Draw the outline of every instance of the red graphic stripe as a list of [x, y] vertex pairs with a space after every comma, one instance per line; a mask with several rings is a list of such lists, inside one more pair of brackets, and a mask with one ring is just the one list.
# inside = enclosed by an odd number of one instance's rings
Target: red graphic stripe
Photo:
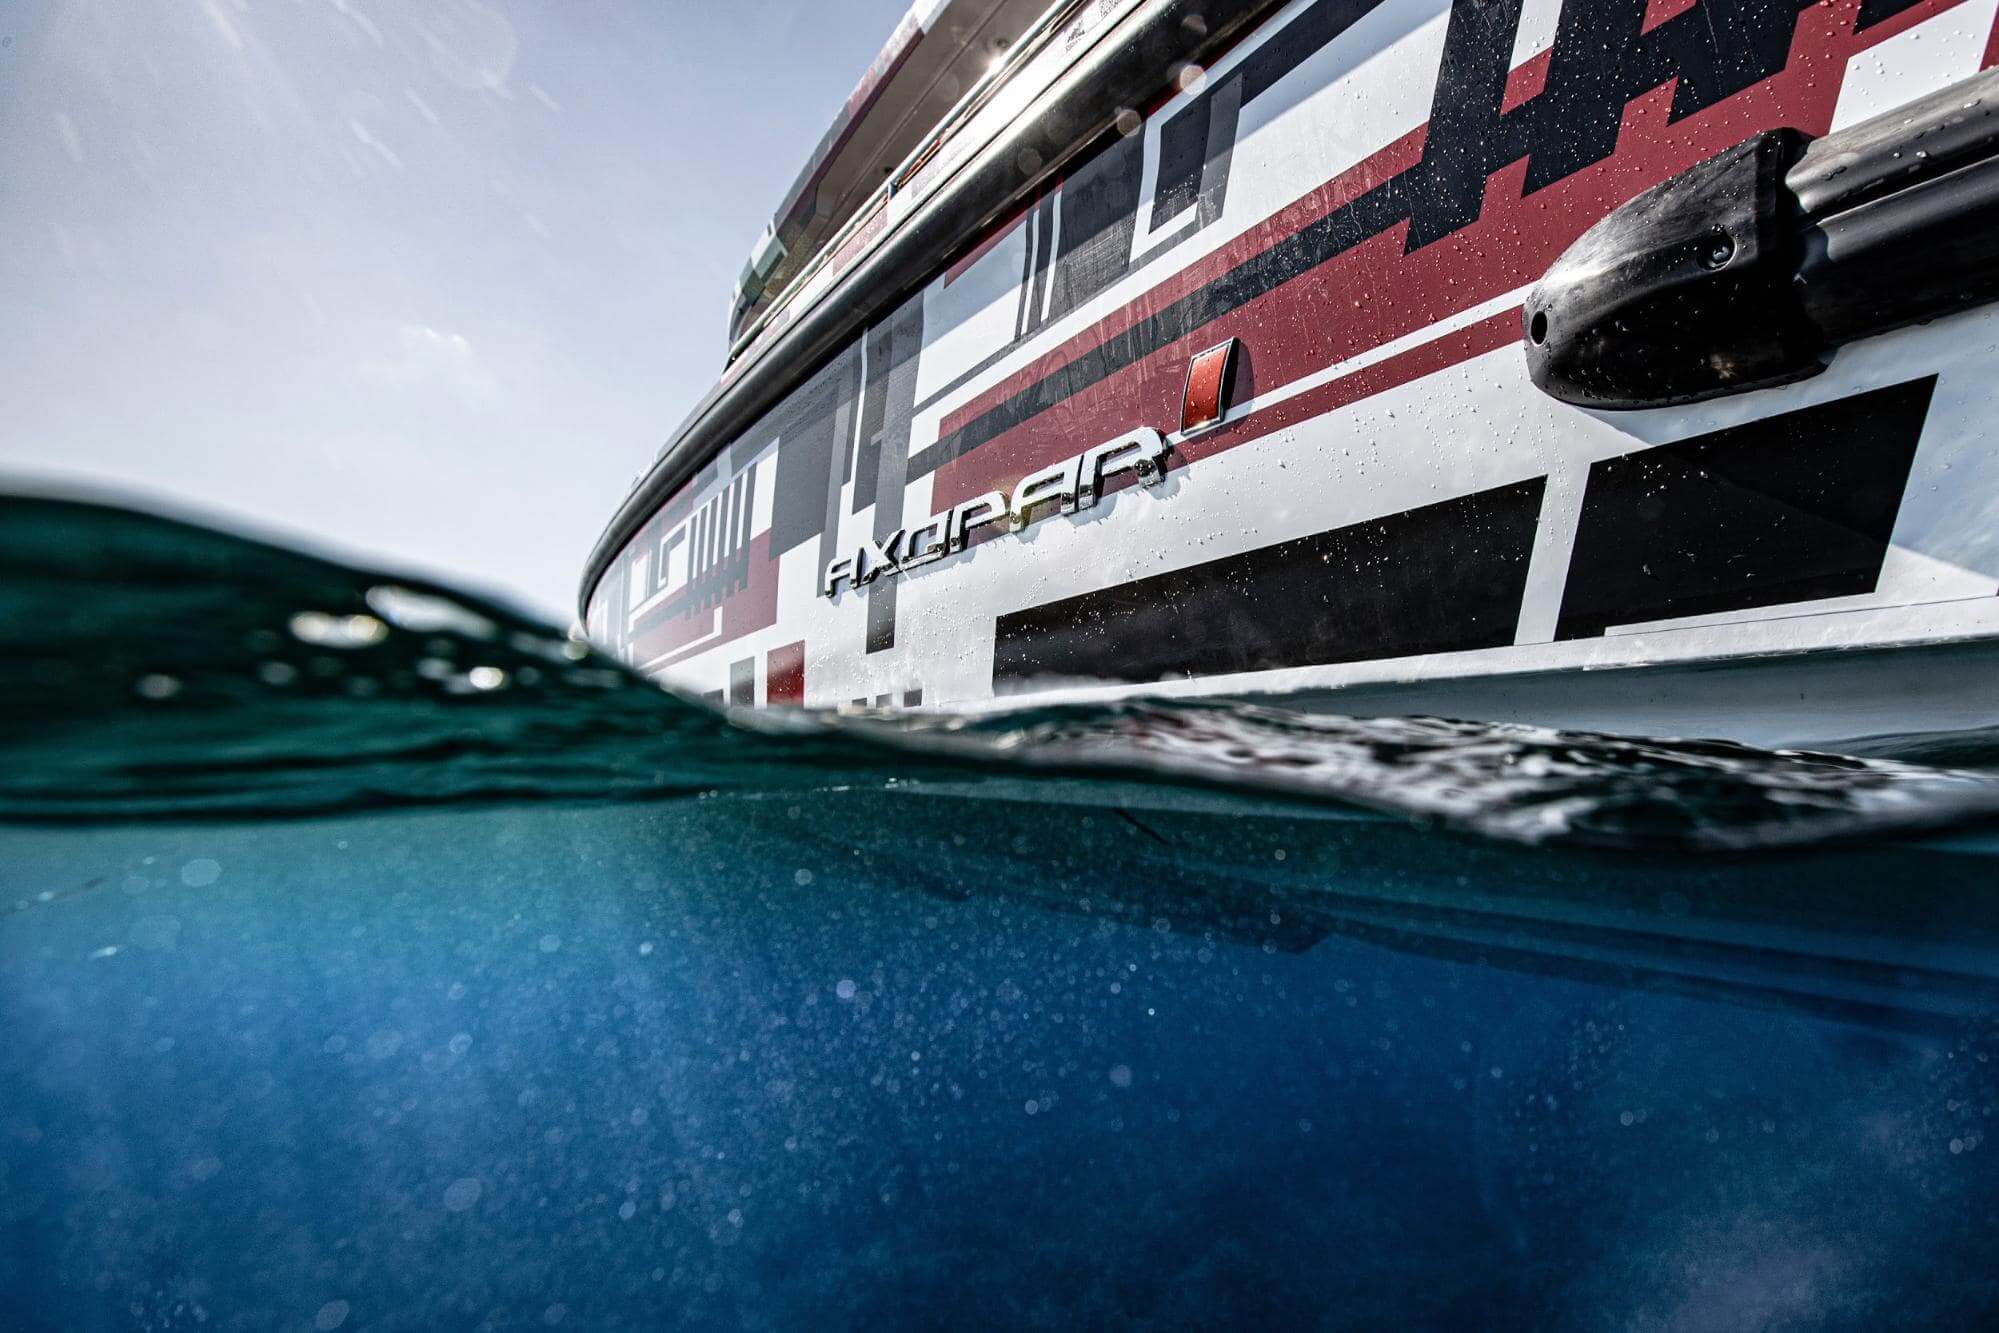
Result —
[[1648, 0], [1646, 12], [1640, 28], [1641, 34], [1650, 32], [1669, 20], [1694, 7], [1700, 0]]
[[[1257, 408], [1212, 431], [1179, 444], [1174, 450], [1172, 466], [1184, 466], [1414, 381], [1512, 343], [1520, 337], [1522, 313], [1516, 306], [1263, 408]], [[1139, 483], [1135, 475], [1123, 474], [1106, 480], [1103, 494], [1110, 495]], [[990, 527], [971, 534], [970, 547], [1006, 535], [1000, 527]]]
[[1520, 340], [1522, 319], [1520, 307], [1512, 307], [1482, 320], [1251, 413], [1180, 445], [1175, 451], [1177, 461], [1191, 463], [1397, 387]]
[[1544, 91], [1552, 51], [1543, 51], [1510, 72], [1501, 101], [1502, 114], [1522, 105]]
[[1165, 276], [1158, 285], [1077, 333], [987, 389], [941, 419], [940, 435], [951, 433], [990, 408], [1043, 379], [1096, 346], [1203, 287], [1419, 161], [1425, 127], [1418, 127], [1346, 172], [1251, 227], [1216, 250]]

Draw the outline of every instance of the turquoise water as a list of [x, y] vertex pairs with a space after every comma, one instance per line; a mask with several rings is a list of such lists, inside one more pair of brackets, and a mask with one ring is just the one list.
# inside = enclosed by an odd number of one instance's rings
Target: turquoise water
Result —
[[1789, 1328], [1978, 1327], [1994, 1306], [1999, 939], [1990, 737], [1927, 738], [1842, 758], [1403, 719], [1358, 721], [1209, 705], [1049, 710], [966, 723], [777, 718], [750, 728], [651, 687], [549, 630], [465, 595], [119, 509], [14, 498], [0, 514], [0, 1304], [7, 1328], [1310, 1327]]

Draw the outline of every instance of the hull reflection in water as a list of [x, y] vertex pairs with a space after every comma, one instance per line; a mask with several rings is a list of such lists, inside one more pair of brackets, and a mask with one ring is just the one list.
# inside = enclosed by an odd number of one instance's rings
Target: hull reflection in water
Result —
[[1041, 1326], [1795, 1327], [1968, 1326], [1991, 1305], [1996, 938], [1983, 851], [1928, 845], [1675, 865], [1475, 843], [1365, 817], [1096, 807], [888, 792], [720, 796], [657, 806], [408, 814], [279, 823], [2, 832], [9, 912], [1, 921], [0, 1293], [30, 1327], [313, 1327], [568, 1327]]

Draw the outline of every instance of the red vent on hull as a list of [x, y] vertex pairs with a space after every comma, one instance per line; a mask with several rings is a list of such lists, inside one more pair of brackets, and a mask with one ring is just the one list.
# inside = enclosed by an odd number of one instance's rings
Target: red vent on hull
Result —
[[1228, 383], [1238, 339], [1230, 338], [1197, 354], [1190, 361], [1184, 393], [1180, 429], [1183, 435], [1219, 425], [1226, 415]]

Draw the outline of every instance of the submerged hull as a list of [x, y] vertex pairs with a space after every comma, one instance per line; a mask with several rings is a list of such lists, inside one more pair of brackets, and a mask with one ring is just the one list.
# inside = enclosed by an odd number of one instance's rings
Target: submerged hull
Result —
[[[1988, 432], [1999, 391], [1999, 312], [1969, 299], [1912, 325], [1851, 328], [1759, 380], [1717, 354], [1705, 370], [1738, 380], [1609, 406], [1550, 390], [1535, 317], [1554, 270], [1580, 271], [1614, 210], [1777, 126], [1820, 140], [1970, 79], [1999, 57], [1998, 0], [1649, 4], [1642, 0], [1304, 0], [1256, 7], [1198, 63], [1158, 71], [1159, 90], [1057, 162], [1016, 150], [1017, 201], [997, 220], [963, 232], [935, 271], [885, 272], [868, 258], [949, 221], [952, 183], [1012, 144], [974, 119], [915, 169], [759, 336], [607, 533], [584, 586], [590, 634], [643, 672], [732, 704], [975, 708], [1028, 699], [1139, 692], [1284, 695], [1336, 712], [1423, 713], [1790, 744], [1999, 724], [1999, 455]], [[1134, 1], [1089, 5], [1017, 75], [1028, 103], [997, 109], [1044, 124], [1080, 96], [1063, 72], [1173, 8]], [[784, 340], [842, 304], [858, 312], [849, 333], [802, 360]], [[1713, 264], [1717, 269], [1758, 258], [1740, 235]]]

